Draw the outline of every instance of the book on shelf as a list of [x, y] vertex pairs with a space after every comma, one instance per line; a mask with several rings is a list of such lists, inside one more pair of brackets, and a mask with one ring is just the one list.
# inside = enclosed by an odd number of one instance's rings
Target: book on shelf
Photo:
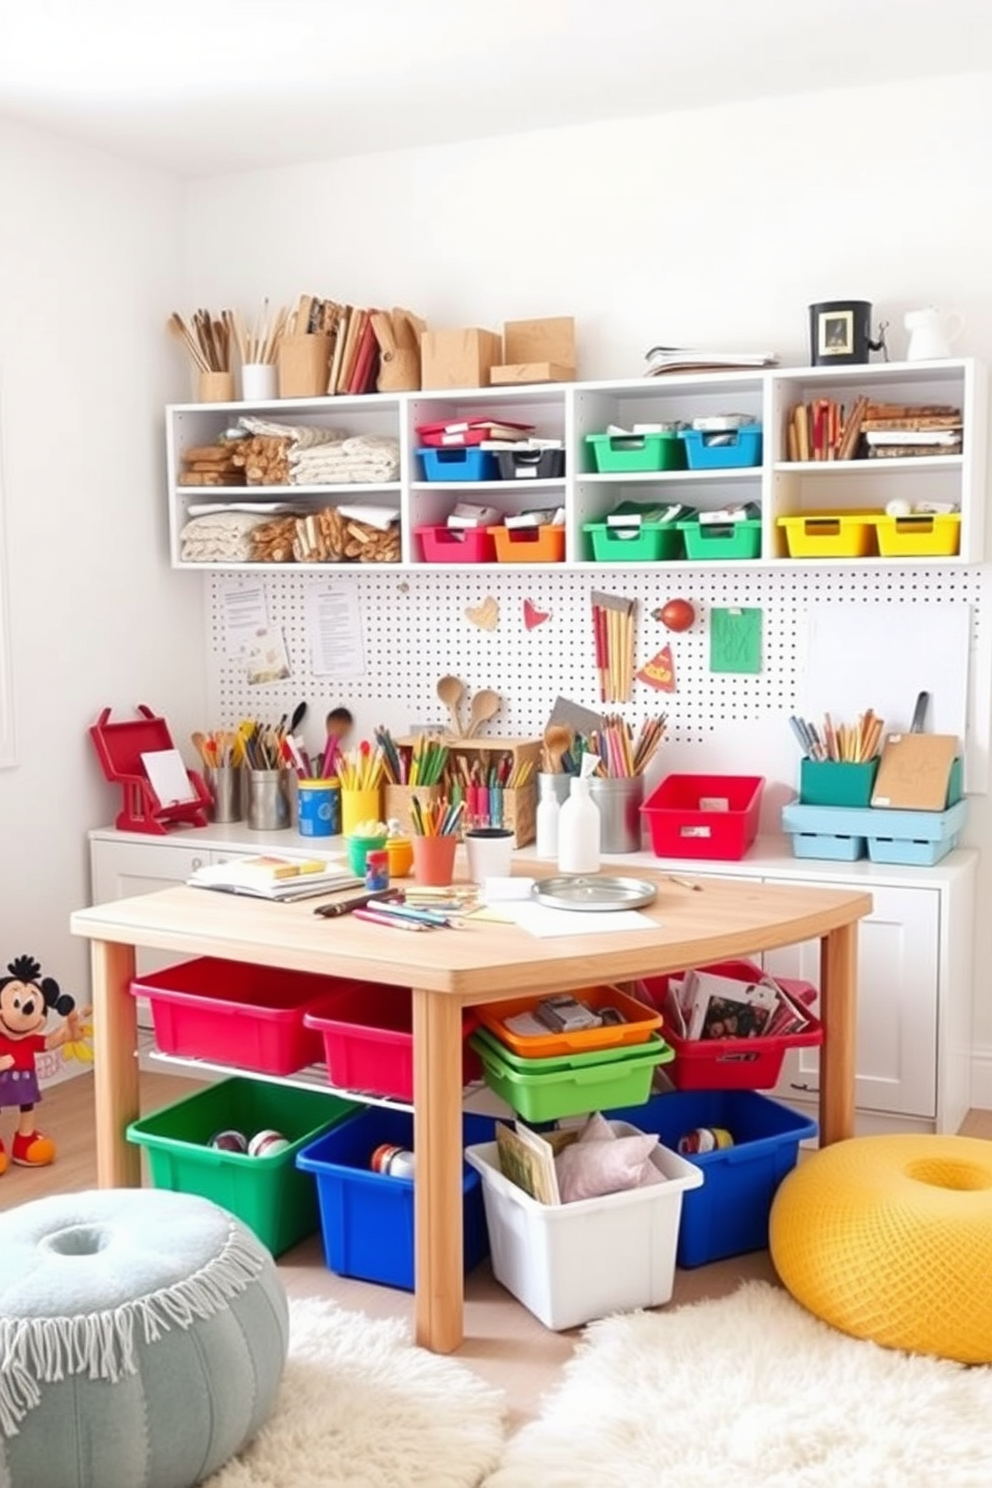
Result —
[[272, 854], [261, 854], [248, 857], [235, 857], [224, 863], [205, 865], [195, 870], [185, 881], [190, 886], [281, 901], [313, 896], [361, 886], [364, 880], [354, 875], [348, 866], [327, 858], [297, 858]]
[[336, 324], [334, 344], [331, 357], [327, 389], [327, 395], [334, 395], [337, 391], [340, 378], [346, 339], [353, 311], [353, 307], [346, 305], [340, 306]]
[[534, 425], [484, 418], [472, 420], [428, 423], [417, 426], [416, 431], [426, 447], [457, 447], [478, 445], [487, 441], [498, 440], [515, 443], [528, 438], [532, 433]]
[[350, 314], [340, 370], [335, 391], [339, 394], [349, 394], [358, 349], [369, 315], [368, 311], [360, 307], [354, 307]]
[[349, 394], [358, 395], [374, 390], [378, 366], [378, 344], [373, 324], [371, 311], [362, 311], [364, 318], [355, 356], [352, 373], [348, 388]]

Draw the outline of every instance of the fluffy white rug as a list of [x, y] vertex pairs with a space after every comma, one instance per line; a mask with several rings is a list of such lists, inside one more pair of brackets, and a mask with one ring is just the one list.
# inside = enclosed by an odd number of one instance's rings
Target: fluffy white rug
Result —
[[840, 1334], [803, 1311], [787, 1294], [764, 1282], [746, 1282], [734, 1295], [673, 1310], [613, 1317], [588, 1325], [560, 1386], [542, 1402], [542, 1414], [508, 1442], [501, 1467], [486, 1480], [486, 1488], [821, 1488], [988, 1488], [992, 1481], [992, 1370], [896, 1352]]
[[475, 1488], [498, 1461], [504, 1438], [504, 1397], [456, 1361], [413, 1347], [405, 1324], [395, 1320], [375, 1320], [341, 1309], [327, 1299], [292, 1300], [289, 1357], [272, 1416], [250, 1445], [204, 1483], [203, 1488]]

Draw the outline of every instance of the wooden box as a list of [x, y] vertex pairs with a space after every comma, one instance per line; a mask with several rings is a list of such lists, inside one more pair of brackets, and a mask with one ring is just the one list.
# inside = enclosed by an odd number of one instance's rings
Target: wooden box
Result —
[[491, 368], [502, 361], [502, 337], [497, 333], [478, 327], [423, 332], [421, 338], [421, 385], [422, 389], [484, 387], [489, 385]]
[[[443, 738], [449, 749], [449, 769], [463, 779], [477, 761], [484, 772], [506, 755], [511, 757], [511, 779], [526, 771], [523, 782], [518, 788], [503, 790], [503, 812], [505, 824], [514, 828], [514, 845], [519, 848], [534, 842], [536, 835], [536, 777], [540, 761], [542, 743], [541, 739], [488, 737], [460, 738], [446, 733]], [[392, 791], [414, 791], [419, 795], [423, 789], [440, 791], [438, 787], [416, 788], [389, 786], [386, 792], [386, 815], [399, 815], [399, 811], [393, 812], [389, 804]], [[407, 736], [395, 741], [402, 746], [415, 744], [414, 736]], [[408, 804], [399, 794], [396, 798], [398, 805]]]
[[387, 820], [394, 819], [399, 821], [404, 833], [409, 836], [414, 832], [411, 811], [411, 801], [415, 796], [422, 805], [430, 805], [440, 800], [444, 794], [444, 788], [439, 784], [415, 786], [387, 783], [384, 792], [384, 814]]
[[280, 398], [305, 397], [321, 397], [327, 395], [332, 337], [318, 334], [295, 334], [282, 337], [277, 353], [278, 393]]

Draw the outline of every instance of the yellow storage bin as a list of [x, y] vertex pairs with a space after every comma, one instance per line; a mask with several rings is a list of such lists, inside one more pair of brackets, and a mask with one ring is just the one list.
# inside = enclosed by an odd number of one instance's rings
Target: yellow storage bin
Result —
[[776, 522], [785, 532], [789, 556], [798, 557], [856, 557], [875, 556], [877, 552], [876, 534], [877, 514], [860, 512], [815, 512], [802, 515], [779, 517]]
[[956, 556], [960, 549], [960, 513], [946, 514], [920, 514], [904, 516], [880, 516], [876, 523], [878, 546], [881, 556]]

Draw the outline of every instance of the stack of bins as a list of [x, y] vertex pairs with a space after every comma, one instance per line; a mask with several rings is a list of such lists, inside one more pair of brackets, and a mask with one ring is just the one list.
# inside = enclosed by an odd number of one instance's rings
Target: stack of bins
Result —
[[[642, 1130], [658, 1134], [661, 1143], [683, 1152], [705, 1175], [702, 1189], [685, 1196], [677, 1256], [679, 1266], [689, 1268], [767, 1247], [769, 1211], [779, 1183], [797, 1163], [799, 1143], [817, 1136], [817, 1123], [761, 1093], [777, 1084], [787, 1048], [820, 1045], [823, 1035], [822, 1024], [808, 1009], [813, 990], [809, 983], [778, 978], [784, 989], [807, 1008], [808, 1026], [791, 1034], [737, 1038], [686, 1039], [665, 1028], [675, 1056], [665, 1072], [674, 1089], [635, 1109], [613, 1108], [608, 1114], [613, 1119], [636, 1121]], [[762, 977], [761, 968], [746, 960], [708, 965], [699, 971], [751, 982]], [[643, 979], [639, 987], [646, 1000], [663, 1009], [673, 975]], [[699, 1137], [715, 1142], [711, 1150], [690, 1150]]]
[[[319, 1218], [313, 1182], [296, 1168], [295, 1156], [311, 1140], [354, 1112], [354, 1103], [325, 1091], [277, 1082], [295, 1075], [321, 1058], [320, 1037], [304, 1024], [307, 1014], [327, 1011], [355, 985], [349, 980], [200, 957], [131, 981], [131, 993], [149, 1000], [157, 1046], [162, 1053], [243, 1072], [129, 1124], [127, 1138], [144, 1149], [153, 1185], [207, 1197], [241, 1218], [276, 1256], [316, 1230]], [[223, 1132], [229, 1145], [239, 1137], [246, 1143], [263, 1130], [280, 1133], [286, 1145], [261, 1157], [215, 1141]]]
[[[415, 1286], [413, 1113], [392, 1103], [412, 1105], [414, 1092], [413, 1008], [411, 988], [365, 984], [353, 988], [324, 1012], [307, 1014], [304, 1022], [322, 1038], [330, 1084], [374, 1101], [298, 1153], [298, 1166], [316, 1181], [326, 1264], [336, 1274], [408, 1290]], [[478, 1175], [467, 1166], [463, 1173], [464, 1268], [471, 1271], [488, 1253], [488, 1240]], [[477, 1023], [474, 1010], [466, 1009], [463, 1020], [463, 1084], [478, 1080], [482, 1066], [466, 1041]], [[465, 1115], [463, 1144], [492, 1139], [493, 1118]], [[396, 1161], [372, 1160], [383, 1149], [395, 1149]]]

